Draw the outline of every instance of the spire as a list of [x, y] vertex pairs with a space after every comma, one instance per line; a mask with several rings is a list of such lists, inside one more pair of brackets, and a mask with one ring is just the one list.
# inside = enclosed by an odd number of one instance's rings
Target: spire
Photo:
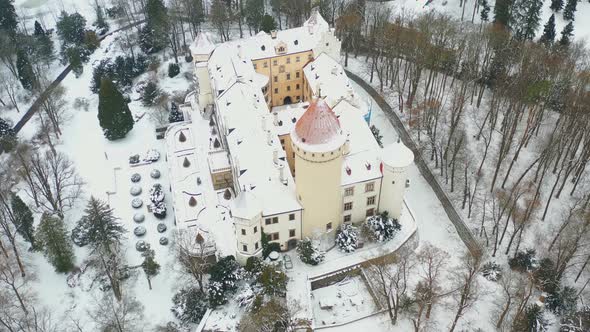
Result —
[[313, 145], [317, 145], [327, 143], [342, 136], [342, 132], [338, 118], [323, 98], [317, 98], [311, 102], [307, 110], [298, 121], [295, 127], [294, 132], [299, 140], [303, 143]]

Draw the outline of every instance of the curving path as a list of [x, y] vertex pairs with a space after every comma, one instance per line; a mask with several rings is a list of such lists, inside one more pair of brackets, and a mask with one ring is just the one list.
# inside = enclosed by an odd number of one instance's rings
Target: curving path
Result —
[[362, 87], [376, 102], [384, 112], [391, 123], [397, 131], [401, 139], [406, 146], [411, 149], [414, 154], [414, 161], [420, 172], [425, 179], [429, 184], [440, 201], [446, 213], [453, 224], [459, 236], [467, 248], [473, 256], [481, 256], [483, 252], [481, 246], [465, 223], [423, 158], [421, 153], [418, 147], [411, 137], [401, 120], [392, 108], [378, 92], [361, 78], [348, 70], [344, 69], [348, 77]]

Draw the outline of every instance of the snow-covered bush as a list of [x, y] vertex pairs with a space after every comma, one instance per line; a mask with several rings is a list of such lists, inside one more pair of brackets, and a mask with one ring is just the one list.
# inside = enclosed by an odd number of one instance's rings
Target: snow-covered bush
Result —
[[567, 315], [561, 319], [559, 332], [583, 332], [590, 331], [590, 305], [585, 305], [575, 313]]
[[159, 160], [160, 158], [160, 152], [154, 149], [148, 149], [143, 159], [146, 162], [155, 162]]
[[521, 272], [531, 272], [539, 265], [535, 256], [537, 252], [533, 249], [527, 249], [524, 251], [519, 251], [514, 257], [509, 260], [509, 265], [511, 269]]
[[397, 233], [401, 229], [401, 225], [399, 224], [397, 220], [388, 217], [386, 213], [382, 213], [384, 214], [372, 216], [367, 219], [366, 226], [368, 228], [370, 236], [375, 240], [381, 242], [386, 242], [394, 238]]
[[256, 275], [261, 272], [264, 266], [264, 264], [261, 259], [255, 256], [252, 256], [247, 259], [245, 267], [245, 270], [252, 275]]
[[246, 287], [236, 295], [236, 301], [240, 307], [249, 307], [250, 305], [253, 301], [256, 295], [254, 291], [250, 285], [246, 285]]
[[166, 231], [167, 230], [167, 226], [163, 223], [159, 223], [157, 226], [157, 231], [160, 233], [162, 233]]
[[336, 244], [342, 252], [348, 253], [353, 252], [357, 249], [358, 245], [359, 237], [359, 233], [357, 227], [349, 224], [343, 224], [340, 229], [336, 237]]
[[150, 173], [150, 177], [154, 179], [159, 179], [161, 175], [160, 171], [157, 169], [153, 169]]
[[143, 88], [141, 92], [141, 98], [143, 107], [144, 106], [154, 106], [157, 100], [161, 93], [161, 91], [158, 86], [157, 82], [153, 81], [149, 81]]
[[184, 288], [177, 292], [173, 297], [173, 306], [171, 309], [175, 317], [185, 324], [189, 323], [198, 324], [207, 310], [208, 306], [208, 300], [205, 294], [203, 294], [197, 287], [190, 287], [188, 288]]
[[133, 196], [137, 196], [141, 194], [142, 192], [142, 188], [140, 186], [136, 185], [135, 185], [130, 188], [130, 194]]
[[298, 242], [296, 250], [301, 261], [307, 264], [313, 265], [317, 265], [322, 262], [323, 262], [325, 257], [323, 252], [319, 250], [320, 249], [313, 245], [312, 241], [308, 237]]
[[150, 201], [155, 205], [164, 201], [165, 197], [161, 184], [156, 183], [153, 186], [150, 190]]
[[178, 64], [174, 63], [170, 63], [168, 69], [168, 75], [170, 78], [174, 78], [176, 76], [180, 73], [180, 68]]
[[559, 281], [557, 278], [558, 273], [556, 269], [555, 265], [552, 260], [548, 258], [544, 258], [539, 262], [538, 266], [533, 273], [533, 278], [537, 287], [543, 291], [550, 293], [556, 293], [559, 286]]
[[134, 198], [132, 201], [131, 205], [132, 207], [137, 209], [143, 206], [143, 200], [140, 198]]
[[140, 162], [140, 158], [139, 154], [134, 154], [136, 155], [131, 155], [129, 158], [129, 164], [138, 164]]
[[180, 122], [184, 121], [184, 116], [183, 114], [179, 109], [176, 103], [172, 102], [171, 104], [171, 108], [169, 116], [169, 122], [171, 123]]
[[226, 291], [224, 290], [223, 285], [221, 282], [213, 281], [212, 283], [211, 281], [207, 287], [207, 290], [209, 301], [210, 306], [214, 307], [225, 304], [227, 302]]
[[136, 183], [140, 181], [141, 179], [141, 175], [137, 173], [134, 173], [131, 177], [131, 179], [130, 177], [131, 182]]
[[159, 244], [164, 246], [168, 244], [169, 242], [168, 238], [166, 237], [161, 237], [159, 240]]
[[152, 211], [155, 217], [159, 219], [163, 219], [166, 218], [167, 212], [167, 207], [166, 203], [162, 202], [158, 202], [160, 203], [152, 204]]
[[490, 281], [495, 281], [493, 282], [500, 280], [502, 276], [502, 270], [501, 266], [496, 263], [492, 261], [485, 263], [482, 268], [482, 274], [486, 279]]
[[256, 281], [262, 288], [264, 293], [272, 297], [277, 296], [282, 297], [286, 297], [286, 289], [288, 278], [285, 273], [273, 265], [265, 265], [261, 273], [257, 277]]
[[562, 288], [561, 287], [555, 292], [548, 295], [545, 302], [546, 308], [550, 310], [559, 315], [570, 315], [575, 313], [577, 305], [577, 292], [573, 287], [566, 286]]
[[136, 242], [136, 250], [140, 252], [142, 252], [148, 249], [149, 245], [149, 244], [142, 240]]
[[87, 246], [90, 242], [87, 231], [83, 229], [82, 225], [77, 225], [72, 229], [71, 234], [71, 239], [73, 243], [80, 247]]
[[222, 286], [224, 291], [234, 291], [237, 287], [237, 282], [243, 278], [244, 274], [244, 270], [238, 263], [233, 256], [225, 256], [218, 261], [215, 265], [211, 266], [210, 271], [210, 281], [219, 282]]

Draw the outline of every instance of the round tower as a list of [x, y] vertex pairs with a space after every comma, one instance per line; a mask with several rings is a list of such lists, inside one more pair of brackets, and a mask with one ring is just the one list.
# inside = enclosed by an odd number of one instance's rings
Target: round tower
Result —
[[342, 221], [341, 214], [342, 209], [341, 184], [341, 177], [344, 147], [346, 139], [342, 132], [338, 119], [332, 110], [322, 98], [312, 100], [307, 110], [298, 121], [291, 133], [292, 148], [295, 154], [295, 182], [298, 199], [303, 207], [302, 237], [321, 239], [322, 243], [328, 245], [332, 243], [328, 239], [333, 239], [336, 230]]
[[262, 210], [256, 197], [250, 191], [241, 191], [238, 195], [232, 202], [230, 208], [234, 222], [236, 241], [236, 256], [237, 260], [240, 264], [245, 265], [248, 258], [253, 256], [260, 257], [262, 254], [261, 233], [262, 229]]
[[409, 183], [407, 172], [408, 167], [412, 164], [414, 157], [413, 152], [408, 148], [398, 139], [398, 141], [384, 147], [381, 152], [381, 161], [382, 159], [381, 170], [383, 175], [381, 191], [379, 202], [379, 211], [388, 211], [389, 215], [395, 219], [399, 219], [402, 210], [405, 191]]

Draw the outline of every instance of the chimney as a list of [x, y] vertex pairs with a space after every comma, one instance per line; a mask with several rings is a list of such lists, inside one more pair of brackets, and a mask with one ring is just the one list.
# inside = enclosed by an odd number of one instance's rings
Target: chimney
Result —
[[267, 128], [267, 121], [266, 116], [262, 116], [261, 119], [261, 123], [262, 131], [266, 131], [267, 130], [266, 126]]
[[271, 38], [274, 39], [278, 38], [277, 37], [277, 30], [271, 30], [270, 35], [271, 33]]
[[287, 179], [285, 173], [285, 166], [282, 162], [278, 167], [279, 171], [279, 178], [281, 182], [285, 185], [287, 185]]
[[338, 75], [338, 68], [335, 66], [334, 66], [331, 71], [332, 74], [336, 76]]
[[278, 114], [275, 110], [275, 112], [273, 112], [273, 123], [275, 126], [279, 125], [279, 121]]
[[348, 133], [346, 137], [346, 140], [344, 144], [343, 151], [343, 155], [348, 155], [350, 152], [350, 133]]
[[278, 164], [278, 151], [279, 150], [275, 149], [273, 151], [273, 162], [276, 164]]
[[267, 130], [267, 144], [270, 146], [272, 146], [273, 142], [272, 136], [272, 132], [269, 130]]

